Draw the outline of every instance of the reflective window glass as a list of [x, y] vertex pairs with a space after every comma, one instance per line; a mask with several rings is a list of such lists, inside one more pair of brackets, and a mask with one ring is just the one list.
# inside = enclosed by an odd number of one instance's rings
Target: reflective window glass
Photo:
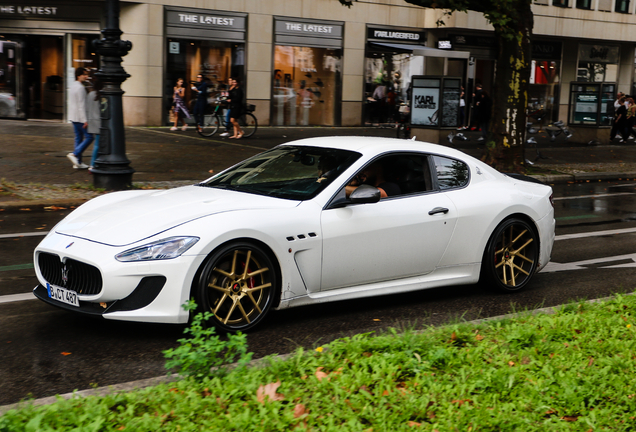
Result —
[[443, 190], [462, 187], [467, 185], [469, 181], [469, 169], [467, 165], [459, 160], [438, 156], [434, 156], [433, 158], [436, 170], [439, 189]]

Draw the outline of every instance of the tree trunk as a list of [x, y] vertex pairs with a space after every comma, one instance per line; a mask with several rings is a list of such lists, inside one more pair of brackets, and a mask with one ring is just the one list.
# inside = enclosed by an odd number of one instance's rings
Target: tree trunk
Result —
[[506, 23], [505, 28], [494, 25], [496, 37], [499, 43], [496, 67], [496, 76], [491, 103], [493, 108], [484, 157], [485, 162], [502, 172], [525, 172], [524, 154], [526, 123], [526, 113], [528, 97], [527, 91], [530, 77], [531, 57], [531, 42], [533, 23], [533, 17], [530, 0], [515, 0], [516, 5], [513, 10], [517, 12], [514, 18]]

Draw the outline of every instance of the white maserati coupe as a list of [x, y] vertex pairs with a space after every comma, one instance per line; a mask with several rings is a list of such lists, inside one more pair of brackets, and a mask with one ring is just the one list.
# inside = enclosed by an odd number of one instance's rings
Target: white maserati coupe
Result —
[[181, 306], [193, 297], [201, 311], [213, 311], [216, 326], [227, 331], [247, 330], [259, 324], [271, 310], [322, 302], [391, 294], [444, 286], [477, 283], [480, 279], [503, 291], [521, 290], [550, 259], [555, 227], [551, 188], [522, 176], [507, 176], [458, 150], [416, 141], [361, 137], [310, 138], [282, 145], [246, 160], [198, 184], [167, 190], [134, 190], [106, 194], [84, 204], [55, 226], [33, 252], [38, 284], [33, 293], [44, 302], [70, 310], [116, 320], [173, 323], [187, 323], [190, 314]]

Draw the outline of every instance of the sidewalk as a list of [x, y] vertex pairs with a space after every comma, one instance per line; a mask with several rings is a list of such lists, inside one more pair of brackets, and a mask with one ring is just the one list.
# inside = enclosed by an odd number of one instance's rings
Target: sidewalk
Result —
[[[209, 138], [199, 136], [194, 130], [171, 132], [168, 127], [154, 128], [126, 127], [126, 154], [134, 169], [133, 182], [138, 187], [162, 188], [194, 183], [248, 157], [285, 142], [309, 137], [338, 135], [347, 136], [354, 135], [392, 137], [396, 136], [396, 129], [373, 127], [344, 128], [340, 127], [260, 127], [252, 138], [234, 141], [216, 136]], [[73, 130], [70, 124], [56, 122], [0, 120], [0, 180], [0, 208], [43, 205], [80, 203], [97, 195], [97, 191], [92, 190], [92, 175], [86, 170], [74, 170], [66, 157], [73, 147]], [[526, 149], [526, 158], [533, 162], [532, 171], [544, 175], [539, 178], [548, 183], [581, 180], [636, 178], [636, 145], [633, 141], [623, 144], [590, 146], [584, 143], [568, 142], [559, 136], [554, 143], [540, 133], [533, 136], [538, 141], [539, 155], [534, 148]], [[480, 133], [463, 131], [468, 140], [443, 143], [479, 158], [483, 153], [483, 144], [477, 141]], [[90, 157], [92, 146], [84, 153], [86, 163]]]

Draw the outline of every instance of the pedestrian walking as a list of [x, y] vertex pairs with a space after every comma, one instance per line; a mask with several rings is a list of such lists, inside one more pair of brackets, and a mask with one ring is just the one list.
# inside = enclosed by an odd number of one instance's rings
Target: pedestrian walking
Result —
[[232, 78], [228, 101], [230, 109], [230, 120], [233, 126], [234, 131], [234, 135], [228, 138], [238, 139], [242, 138], [243, 132], [238, 122], [239, 118], [243, 115], [243, 91], [237, 78]]
[[625, 98], [626, 97], [622, 96], [617, 103], [618, 107], [615, 112], [614, 120], [610, 134], [610, 144], [616, 136], [616, 135], [620, 133], [621, 137], [620, 143], [626, 141], [625, 130], [627, 125], [626, 120], [627, 109], [625, 105]]
[[184, 81], [182, 78], [178, 78], [173, 92], [174, 110], [175, 115], [174, 126], [169, 129], [173, 131], [178, 130], [178, 124], [180, 117], [183, 123], [182, 131], [187, 131], [187, 125], [184, 117], [191, 118], [190, 114], [185, 105], [184, 99], [185, 97], [185, 89], [183, 86]]
[[636, 136], [636, 131], [634, 131], [634, 126], [636, 123], [636, 105], [634, 99], [631, 97], [627, 97], [626, 100], [626, 122], [625, 139], [634, 139]]
[[484, 141], [487, 137], [488, 129], [491, 116], [492, 107], [492, 103], [488, 93], [484, 90], [480, 84], [476, 84], [475, 105], [476, 109], [475, 114], [475, 118], [481, 130], [481, 136], [477, 141]]
[[465, 91], [463, 86], [460, 87], [459, 106], [459, 124], [457, 128], [457, 130], [462, 130], [466, 129], [466, 110]]
[[101, 93], [103, 86], [101, 82], [98, 78], [93, 78], [93, 90], [86, 96], [87, 123], [88, 121], [87, 132], [93, 135], [95, 139], [94, 140], [92, 156], [89, 168], [91, 171], [95, 165], [95, 161], [97, 158], [99, 149], [101, 118], [101, 109], [100, 105]]
[[202, 130], [206, 106], [207, 106], [208, 88], [208, 84], [201, 73], [197, 77], [197, 82], [192, 84], [191, 90], [197, 93], [195, 104], [193, 111], [193, 114], [195, 118], [197, 130], [200, 131]]
[[75, 71], [75, 80], [69, 89], [68, 102], [68, 119], [72, 122], [75, 136], [73, 152], [67, 154], [67, 158], [72, 162], [74, 169], [86, 169], [90, 167], [82, 162], [82, 152], [93, 142], [93, 137], [86, 129], [88, 125], [86, 111], [86, 91], [83, 83], [89, 78], [88, 71], [82, 67], [78, 67]]

